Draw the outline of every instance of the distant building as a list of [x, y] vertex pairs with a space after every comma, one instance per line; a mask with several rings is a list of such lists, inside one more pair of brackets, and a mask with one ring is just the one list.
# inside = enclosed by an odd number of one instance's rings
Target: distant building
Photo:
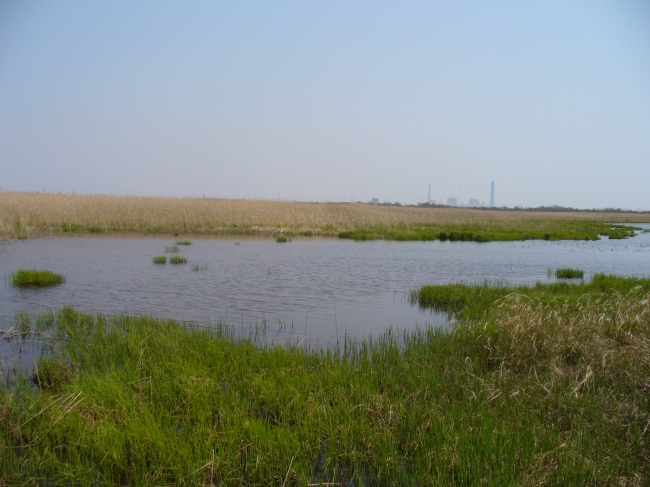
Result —
[[431, 205], [436, 205], [436, 200], [432, 200], [430, 199], [428, 203]]
[[495, 207], [495, 188], [494, 181], [492, 181], [491, 184], [491, 190], [490, 205], [491, 207]]
[[471, 207], [477, 207], [481, 206], [480, 203], [481, 202], [477, 199], [471, 198], [470, 197], [468, 206]]
[[379, 199], [380, 198], [372, 198], [371, 203], [374, 205], [376, 205], [380, 204]]
[[457, 198], [453, 197], [449, 197], [451, 198], [447, 198], [447, 206], [454, 206], [454, 207], [458, 205]]

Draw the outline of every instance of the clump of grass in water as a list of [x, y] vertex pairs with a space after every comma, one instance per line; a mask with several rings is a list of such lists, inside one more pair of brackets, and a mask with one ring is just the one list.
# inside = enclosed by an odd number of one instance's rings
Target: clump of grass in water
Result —
[[179, 248], [177, 245], [174, 245], [170, 246], [165, 246], [165, 252], [172, 253], [177, 253], [179, 252]]
[[185, 264], [189, 261], [185, 258], [180, 256], [172, 256], [169, 260], [170, 263], [173, 264]]
[[559, 279], [580, 279], [584, 278], [584, 271], [579, 269], [569, 268], [560, 268], [555, 271], [555, 277]]
[[12, 274], [12, 284], [17, 287], [42, 287], [55, 285], [63, 283], [66, 278], [62, 275], [53, 273], [52, 271], [46, 270], [24, 269], [19, 269], [18, 271]]
[[165, 256], [157, 256], [152, 259], [152, 260], [154, 264], [166, 264], [167, 262], [167, 257]]
[[275, 240], [279, 243], [284, 243], [288, 241], [287, 239], [288, 238], [283, 235], [278, 235]]
[[189, 240], [178, 240], [180, 241], [176, 241], [176, 245], [192, 245], [192, 242]]
[[207, 269], [207, 266], [197, 265], [193, 265], [192, 268], [193, 271], [203, 271]]
[[24, 240], [28, 239], [27, 235], [23, 234], [18, 234], [16, 238], [19, 240]]

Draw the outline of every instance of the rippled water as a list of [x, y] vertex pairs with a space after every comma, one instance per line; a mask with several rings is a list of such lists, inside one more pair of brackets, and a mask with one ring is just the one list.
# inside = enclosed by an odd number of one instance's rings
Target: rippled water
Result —
[[[650, 276], [650, 233], [643, 233], [632, 239], [590, 242], [552, 242], [536, 241], [505, 243], [445, 242], [393, 242], [387, 241], [355, 242], [347, 240], [304, 238], [281, 244], [269, 239], [233, 238], [194, 238], [192, 246], [180, 246], [179, 254], [190, 261], [185, 265], [154, 265], [151, 257], [164, 254], [165, 247], [174, 243], [174, 238], [119, 237], [55, 238], [5, 242], [0, 251], [0, 273], [5, 276], [5, 284], [0, 293], [0, 321], [5, 324], [13, 321], [16, 312], [55, 309], [67, 304], [83, 310], [116, 313], [124, 312], [195, 321], [204, 324], [222, 319], [232, 324], [277, 324], [280, 320], [287, 327], [317, 342], [329, 341], [337, 335], [367, 336], [379, 334], [391, 326], [400, 328], [446, 324], [446, 317], [410, 306], [405, 298], [407, 291], [427, 283], [470, 282], [502, 280], [515, 284], [553, 281], [547, 270], [568, 266], [583, 269], [587, 276], [601, 272], [632, 276]], [[9, 275], [21, 267], [47, 269], [64, 274], [67, 280], [63, 285], [42, 289], [18, 289], [9, 284]], [[192, 265], [206, 266], [202, 271], [192, 271]]]

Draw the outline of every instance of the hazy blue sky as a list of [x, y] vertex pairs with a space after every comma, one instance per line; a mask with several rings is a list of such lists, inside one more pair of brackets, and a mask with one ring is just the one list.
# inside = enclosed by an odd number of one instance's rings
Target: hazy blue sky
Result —
[[490, 180], [495, 180], [498, 205], [650, 208], [650, 4], [647, 0], [402, 2], [354, 1], [241, 2], [23, 1], [0, 1], [0, 187], [4, 190], [92, 193], [276, 198], [315, 201], [386, 200], [412, 204], [425, 199], [429, 182], [435, 199], [457, 196], [489, 201]]

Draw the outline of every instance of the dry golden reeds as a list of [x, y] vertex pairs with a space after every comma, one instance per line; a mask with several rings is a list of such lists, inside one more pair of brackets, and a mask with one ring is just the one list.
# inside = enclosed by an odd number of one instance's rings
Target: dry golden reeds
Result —
[[249, 234], [276, 234], [285, 231], [299, 232], [310, 231], [317, 235], [335, 235], [338, 231], [377, 226], [432, 224], [469, 224], [496, 221], [501, 227], [521, 221], [566, 220], [575, 219], [609, 221], [650, 221], [650, 215], [636, 215], [597, 213], [573, 213], [525, 212], [452, 208], [429, 208], [386, 206], [352, 203], [316, 203], [262, 200], [247, 200], [204, 198], [140, 197], [132, 196], [86, 195], [15, 192], [0, 192], [0, 236], [8, 237], [48, 235], [72, 232], [108, 233]]

